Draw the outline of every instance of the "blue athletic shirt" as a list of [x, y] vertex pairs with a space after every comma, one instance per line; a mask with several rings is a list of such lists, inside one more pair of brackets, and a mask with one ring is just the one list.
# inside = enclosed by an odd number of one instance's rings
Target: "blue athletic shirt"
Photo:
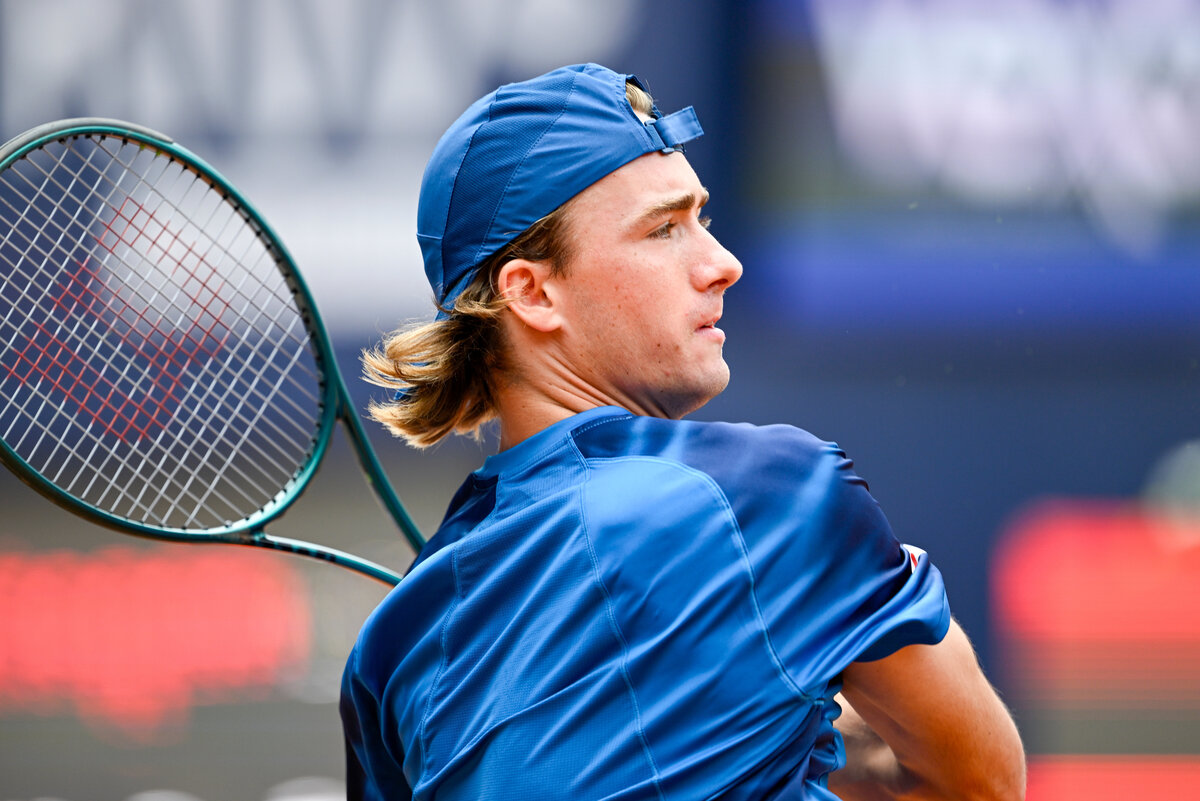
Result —
[[347, 664], [342, 687], [350, 799], [572, 799], [832, 799], [825, 776], [845, 762], [841, 739], [833, 727], [841, 672], [850, 662], [879, 659], [909, 644], [939, 642], [951, 619], [940, 574], [922, 551], [899, 544], [880, 509], [842, 451], [794, 427], [660, 420], [605, 406], [567, 419], [486, 460], [454, 496], [442, 525], [405, 578], [366, 622]]

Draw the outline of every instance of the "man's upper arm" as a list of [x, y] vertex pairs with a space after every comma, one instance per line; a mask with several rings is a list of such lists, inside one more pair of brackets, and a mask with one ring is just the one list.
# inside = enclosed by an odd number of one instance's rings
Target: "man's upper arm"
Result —
[[898, 775], [907, 787], [897, 788], [899, 798], [911, 789], [919, 798], [992, 799], [1024, 799], [1024, 755], [1018, 733], [1009, 713], [981, 671], [968, 638], [956, 622], [952, 622], [945, 638], [937, 645], [911, 645], [876, 661], [851, 663], [844, 672], [843, 694], [856, 711], [890, 746], [902, 768]]
[[357, 673], [359, 653], [357, 649], [351, 653], [343, 678], [339, 708], [342, 721], [345, 746], [347, 800], [352, 801], [405, 801], [411, 798], [412, 792], [398, 762], [386, 752], [380, 740], [378, 708], [372, 695], [359, 682]]

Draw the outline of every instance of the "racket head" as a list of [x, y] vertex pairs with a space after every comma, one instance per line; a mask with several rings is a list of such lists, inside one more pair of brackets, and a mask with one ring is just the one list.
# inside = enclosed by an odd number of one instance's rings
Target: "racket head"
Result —
[[284, 245], [253, 206], [212, 167], [162, 134], [123, 121], [91, 118], [48, 123], [10, 140], [0, 150], [0, 459], [28, 484], [58, 504], [93, 521], [129, 533], [169, 540], [244, 541], [286, 510], [303, 491], [324, 456], [344, 400], [344, 390], [312, 298]]

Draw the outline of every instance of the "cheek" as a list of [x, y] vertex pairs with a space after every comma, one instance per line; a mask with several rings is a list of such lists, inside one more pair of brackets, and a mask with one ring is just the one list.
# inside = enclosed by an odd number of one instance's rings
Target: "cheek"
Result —
[[580, 280], [571, 299], [573, 316], [582, 323], [581, 335], [589, 339], [600, 338], [593, 346], [606, 350], [608, 346], [619, 346], [627, 353], [637, 352], [642, 360], [654, 358], [679, 345], [671, 333], [683, 316], [683, 308], [687, 295], [687, 287], [671, 285], [671, 272], [658, 260], [637, 256], [599, 258], [589, 251], [587, 265], [601, 268], [587, 275], [577, 274]]
[[646, 293], [622, 271], [613, 270], [602, 282], [589, 282], [573, 299], [574, 310], [581, 319], [587, 320], [590, 326], [598, 326], [600, 330], [609, 331], [622, 328], [629, 322], [646, 319], [642, 316], [652, 309], [653, 304]]
[[624, 270], [614, 271], [611, 288], [614, 300], [624, 309], [640, 316], [642, 322], [656, 322], [670, 314], [672, 310], [680, 305], [685, 297], [686, 288], [673, 281], [672, 271], [664, 263], [648, 260], [644, 260], [624, 266]]

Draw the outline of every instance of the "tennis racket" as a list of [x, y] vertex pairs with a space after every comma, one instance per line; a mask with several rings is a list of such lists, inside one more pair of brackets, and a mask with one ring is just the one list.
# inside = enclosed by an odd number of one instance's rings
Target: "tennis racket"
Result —
[[0, 459], [27, 484], [63, 508], [120, 532], [171, 541], [231, 543], [269, 548], [326, 560], [395, 585], [400, 576], [381, 565], [317, 544], [268, 535], [264, 530], [303, 493], [325, 454], [340, 420], [370, 485], [407, 540], [419, 551], [424, 541], [388, 481], [356, 415], [313, 300], [288, 252], [258, 212], [214, 169], [161, 133], [111, 119], [72, 119], [39, 126], [0, 146]]

